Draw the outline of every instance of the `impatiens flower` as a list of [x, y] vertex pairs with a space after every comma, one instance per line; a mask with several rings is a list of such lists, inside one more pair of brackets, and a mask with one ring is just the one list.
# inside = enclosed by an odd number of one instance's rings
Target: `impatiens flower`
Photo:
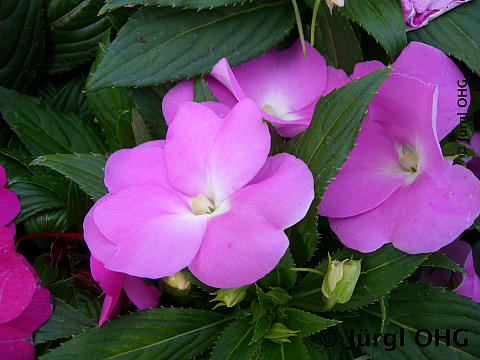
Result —
[[105, 293], [105, 297], [99, 321], [99, 327], [108, 319], [115, 317], [120, 312], [122, 303], [122, 288], [126, 295], [135, 305], [138, 309], [142, 310], [157, 306], [159, 297], [161, 293], [159, 289], [153, 286], [148, 285], [140, 278], [109, 270], [105, 268], [103, 264], [92, 256], [90, 260], [91, 271], [93, 277], [99, 284], [102, 289]]
[[53, 308], [49, 291], [42, 284], [35, 270], [22, 255], [15, 252], [13, 239], [8, 229], [0, 226], [0, 350], [1, 358], [5, 360], [29, 360], [34, 359], [35, 351], [32, 338], [32, 334], [50, 317]]
[[475, 270], [472, 254], [472, 248], [468, 243], [460, 240], [457, 240], [439, 250], [460, 265], [464, 269], [466, 273], [454, 272], [439, 268], [437, 269], [428, 268], [424, 269], [420, 278], [420, 282], [432, 284], [437, 286], [448, 287], [459, 294], [471, 298], [477, 302], [480, 302], [480, 279]]
[[255, 282], [273, 269], [283, 255], [289, 244], [284, 231], [304, 217], [313, 199], [313, 177], [305, 163], [291, 155], [284, 153], [269, 157], [270, 139], [268, 128], [255, 104], [250, 99], [240, 101], [223, 119], [205, 105], [188, 102], [179, 108], [167, 132], [166, 141], [154, 141], [129, 149], [120, 150], [111, 155], [105, 167], [105, 183], [109, 192], [92, 207], [84, 222], [84, 236], [93, 256], [104, 264], [106, 269], [138, 277], [155, 278], [170, 276], [188, 266], [192, 273], [201, 281], [213, 287], [226, 288], [238, 287]]
[[[232, 69], [225, 58], [221, 59], [213, 68], [206, 80], [213, 93], [222, 105], [231, 108], [239, 101], [246, 98], [252, 99], [261, 110], [263, 118], [274, 124], [280, 135], [291, 138], [307, 128], [310, 123], [317, 100], [322, 96], [343, 85], [348, 82], [348, 78], [344, 71], [326, 65], [324, 58], [310, 44], [306, 43], [306, 57], [304, 56], [300, 40], [297, 40], [290, 48], [284, 51], [279, 51], [272, 49], [262, 56], [251, 60]], [[184, 80], [171, 89], [163, 99], [163, 110], [167, 123], [171, 123], [180, 104], [184, 102], [193, 100], [193, 80]]]
[[15, 225], [12, 220], [19, 214], [20, 210], [20, 202], [16, 194], [10, 190], [3, 187], [7, 184], [6, 183], [7, 179], [5, 170], [0, 164], [0, 226], [6, 226], [14, 237], [15, 233]]
[[344, 0], [326, 0], [327, 4], [327, 6], [328, 4], [330, 8], [331, 7], [335, 5], [341, 7], [345, 6], [344, 5]]
[[426, 25], [431, 20], [463, 3], [470, 1], [471, 0], [401, 0], [401, 2], [403, 13], [407, 27], [416, 28]]
[[477, 155], [476, 157], [468, 158], [470, 159], [465, 159], [467, 166], [476, 176], [480, 176], [480, 132], [476, 131], [478, 132], [475, 132], [470, 140], [469, 144], [473, 150], [474, 150]]

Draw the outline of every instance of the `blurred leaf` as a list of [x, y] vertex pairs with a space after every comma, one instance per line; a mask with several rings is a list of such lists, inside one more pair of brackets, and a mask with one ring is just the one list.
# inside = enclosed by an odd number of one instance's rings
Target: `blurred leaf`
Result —
[[117, 117], [116, 126], [116, 130], [117, 138], [121, 148], [130, 148], [136, 145], [134, 132], [132, 126], [133, 121], [132, 114], [132, 109], [128, 109], [130, 110], [125, 110], [120, 113]]
[[52, 315], [48, 321], [46, 322], [36, 331], [34, 339], [35, 345], [47, 341], [69, 337], [80, 333], [85, 329], [95, 326], [91, 319], [90, 319], [74, 308], [57, 298], [54, 298], [54, 304], [55, 306]]
[[148, 359], [163, 360], [172, 360], [189, 359], [207, 349], [215, 340], [217, 334], [222, 331], [231, 319], [218, 313], [192, 309], [184, 309], [157, 308], [133, 313], [106, 323], [100, 328], [92, 328], [65, 343], [42, 358], [47, 360], [60, 359], [90, 360], [94, 358], [98, 360], [119, 357], [126, 359], [137, 359], [141, 356]]
[[250, 359], [257, 351], [261, 343], [259, 342], [249, 345], [249, 343], [252, 337], [254, 326], [250, 324], [251, 318], [246, 318], [237, 320], [229, 325], [219, 337], [213, 350], [211, 360], [241, 360]]
[[93, 199], [97, 200], [108, 192], [104, 184], [104, 169], [107, 158], [99, 154], [54, 154], [37, 157], [31, 164], [45, 166], [61, 173], [74, 182], [79, 185], [82, 190]]
[[108, 11], [111, 11], [122, 7], [125, 5], [144, 5], [162, 7], [176, 7], [183, 8], [206, 9], [210, 9], [221, 6], [225, 6], [239, 4], [239, 3], [243, 4], [243, 1], [233, 0], [106, 0], [106, 3], [103, 7], [100, 12], [102, 14]]
[[74, 114], [61, 111], [43, 99], [25, 96], [12, 90], [0, 88], [0, 109], [4, 118], [30, 152], [34, 155], [39, 155], [53, 153], [90, 152], [105, 153], [104, 142], [97, 130], [92, 124], [86, 122]]
[[221, 58], [227, 56], [231, 66], [233, 66], [259, 55], [269, 49], [285, 36], [292, 26], [294, 19], [290, 3], [286, 1], [277, 1], [230, 8], [220, 8], [208, 11], [182, 10], [167, 8], [145, 7], [136, 12], [121, 30], [93, 76], [86, 85], [90, 91], [112, 86], [122, 87], [155, 85], [163, 82], [196, 76], [210, 71], [213, 65]]
[[289, 329], [294, 330], [301, 330], [297, 335], [302, 337], [303, 336], [308, 336], [318, 332], [328, 327], [333, 326], [339, 323], [339, 321], [330, 319], [323, 318], [308, 312], [297, 309], [289, 308], [284, 310], [287, 317], [285, 323], [285, 324]]
[[259, 355], [256, 359], [261, 360], [311, 360], [304, 345], [300, 338], [292, 338], [291, 343], [277, 344], [267, 340], [263, 341]]
[[43, 284], [47, 285], [51, 282], [55, 281], [59, 273], [59, 269], [55, 266], [51, 266], [48, 254], [44, 253], [36, 258], [33, 265]]
[[480, 21], [480, 1], [471, 1], [471, 2], [463, 4], [431, 21], [427, 26], [416, 30], [408, 32], [408, 41], [417, 41], [429, 44], [441, 50], [448, 55], [451, 55], [462, 61], [473, 71], [480, 76], [480, 63], [478, 60], [480, 57], [480, 33], [478, 30], [478, 25]]
[[379, 42], [388, 54], [391, 60], [395, 59], [400, 52], [406, 45], [406, 31], [405, 22], [400, 2], [395, 0], [350, 0], [345, 2], [345, 6], [340, 8], [340, 11], [361, 26]]
[[82, 228], [84, 218], [90, 207], [91, 203], [87, 195], [82, 191], [78, 185], [71, 181], [70, 181], [68, 186], [67, 203], [66, 219], [67, 223], [67, 227], [69, 231], [76, 231]]
[[149, 141], [154, 140], [154, 139], [147, 127], [145, 123], [145, 121], [141, 114], [136, 109], [132, 109], [132, 116], [133, 120], [132, 123], [132, 128], [134, 135], [135, 139], [135, 143], [138, 145]]
[[280, 287], [288, 290], [290, 288], [294, 285], [296, 278], [296, 272], [290, 269], [296, 267], [289, 249], [288, 248], [284, 255], [280, 260], [277, 266], [268, 274], [261, 281], [268, 287]]
[[60, 208], [58, 209], [49, 210], [42, 212], [37, 213], [34, 215], [29, 217], [23, 223], [28, 234], [34, 233], [51, 232], [66, 232], [66, 212], [65, 208]]
[[93, 115], [89, 109], [86, 95], [85, 94], [85, 83], [86, 79], [81, 75], [80, 75], [64, 85], [55, 95], [51, 101], [57, 108], [66, 112], [78, 114], [83, 119], [90, 122], [93, 118]]
[[109, 18], [96, 16], [103, 4], [103, 0], [49, 0], [46, 13], [48, 28], [48, 72], [53, 73], [57, 73], [67, 71], [91, 59], [95, 56], [98, 44], [105, 32], [110, 26]]
[[42, 0], [4, 0], [0, 2], [0, 39], [2, 39], [0, 58], [0, 86], [8, 88], [12, 88], [22, 91], [28, 91], [36, 77], [44, 56], [44, 25], [42, 9]]

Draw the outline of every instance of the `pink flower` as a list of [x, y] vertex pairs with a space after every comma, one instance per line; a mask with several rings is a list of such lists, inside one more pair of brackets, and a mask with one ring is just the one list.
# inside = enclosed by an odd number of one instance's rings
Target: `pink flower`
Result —
[[469, 143], [470, 147], [474, 150], [477, 155], [476, 157], [468, 158], [470, 159], [465, 159], [467, 166], [476, 176], [480, 176], [480, 132], [476, 131], [473, 135]]
[[[344, 71], [326, 65], [324, 58], [309, 44], [305, 42], [307, 54], [304, 58], [300, 40], [297, 40], [290, 48], [284, 51], [279, 51], [272, 49], [263, 55], [231, 69], [226, 58], [221, 59], [213, 68], [211, 74], [205, 78], [211, 90], [221, 104], [231, 108], [239, 101], [246, 98], [252, 99], [261, 110], [263, 118], [274, 124], [280, 135], [288, 137], [295, 136], [307, 128], [310, 123], [317, 100], [322, 96], [343, 85], [348, 82], [348, 78]], [[193, 80], [184, 80], [171, 89], [163, 99], [163, 109], [167, 124], [171, 123], [179, 106], [184, 102], [193, 100]]]
[[329, 4], [329, 7], [334, 7], [332, 6], [336, 5], [340, 7], [343, 7], [344, 5], [344, 0], [326, 0], [328, 6]]
[[107, 269], [139, 277], [158, 278], [172, 275], [187, 266], [198, 279], [211, 286], [225, 288], [238, 287], [255, 282], [273, 269], [288, 247], [288, 239], [283, 231], [304, 217], [313, 198], [313, 177], [305, 163], [286, 153], [269, 157], [270, 139], [268, 128], [255, 104], [250, 100], [241, 100], [223, 119], [204, 104], [187, 103], [180, 107], [167, 132], [166, 141], [153, 141], [133, 148], [117, 151], [108, 159], [105, 170], [105, 183], [109, 190], [91, 209], [84, 222], [85, 238], [93, 256], [103, 263]]
[[[480, 212], [480, 181], [467, 169], [443, 158], [439, 142], [445, 135], [459, 123], [457, 99], [457, 81], [465, 79], [454, 63], [438, 50], [420, 43], [411, 43], [402, 53], [394, 64], [396, 69], [380, 88], [370, 105], [355, 147], [337, 175], [326, 191], [319, 207], [319, 214], [329, 217], [330, 226], [346, 246], [364, 252], [372, 252], [390, 241], [397, 248], [409, 253], [419, 253], [435, 251], [448, 244], [471, 225]], [[377, 62], [368, 62], [356, 65], [352, 77], [361, 76], [383, 65]]]
[[6, 182], [7, 181], [5, 169], [0, 165], [0, 226], [6, 226], [14, 237], [15, 233], [15, 225], [13, 222], [14, 218], [19, 214], [20, 210], [20, 202], [16, 194], [10, 190], [5, 188]]
[[42, 284], [35, 270], [22, 255], [15, 253], [13, 237], [7, 228], [0, 226], [0, 348], [1, 358], [5, 360], [13, 360], [34, 359], [35, 352], [32, 339], [33, 332], [41, 326], [50, 316], [53, 308], [49, 291]]
[[475, 270], [472, 254], [472, 248], [468, 243], [460, 240], [457, 240], [440, 250], [451, 259], [460, 265], [464, 269], [466, 273], [462, 274], [458, 272], [454, 272], [443, 269], [434, 269], [430, 268], [424, 269], [420, 278], [420, 282], [427, 283], [442, 287], [453, 286], [452, 292], [454, 291], [461, 295], [472, 298], [475, 302], [480, 302], [480, 279]]
[[416, 28], [427, 25], [428, 21], [432, 20], [437, 17], [463, 3], [470, 1], [471, 0], [401, 0], [401, 3], [403, 12], [407, 26], [412, 28]]
[[158, 288], [148, 285], [140, 278], [109, 270], [105, 268], [103, 264], [92, 256], [90, 260], [91, 270], [93, 278], [97, 281], [102, 289], [106, 294], [102, 308], [99, 321], [99, 327], [108, 319], [112, 318], [119, 314], [123, 303], [122, 288], [127, 296], [140, 310], [143, 310], [157, 306], [159, 297], [162, 293]]

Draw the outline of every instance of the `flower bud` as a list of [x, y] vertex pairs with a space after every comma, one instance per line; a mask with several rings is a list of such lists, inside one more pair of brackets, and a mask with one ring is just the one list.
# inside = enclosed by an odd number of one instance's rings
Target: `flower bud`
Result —
[[296, 333], [300, 332], [298, 331], [300, 330], [291, 330], [287, 328], [284, 324], [278, 322], [273, 324], [271, 328], [265, 333], [264, 338], [270, 340], [275, 343], [279, 344], [286, 343], [290, 343], [289, 337], [296, 336]]
[[326, 0], [327, 4], [328, 5], [330, 9], [335, 5], [341, 7], [345, 6], [344, 5], [344, 0]]
[[336, 303], [345, 303], [349, 301], [353, 293], [356, 284], [360, 275], [361, 267], [361, 260], [346, 259], [342, 261], [334, 260], [332, 261], [329, 254], [329, 262], [328, 269], [322, 284], [322, 292], [331, 308]]
[[189, 290], [191, 285], [190, 281], [188, 280], [182, 272], [178, 272], [168, 277], [163, 278], [163, 281], [166, 286], [166, 291], [175, 295], [177, 295], [180, 293], [188, 293]]
[[246, 290], [249, 286], [243, 286], [243, 287], [224, 289], [220, 289], [210, 295], [216, 295], [216, 297], [210, 301], [219, 301], [219, 303], [215, 305], [214, 309], [220, 306], [232, 307], [243, 300], [246, 295]]

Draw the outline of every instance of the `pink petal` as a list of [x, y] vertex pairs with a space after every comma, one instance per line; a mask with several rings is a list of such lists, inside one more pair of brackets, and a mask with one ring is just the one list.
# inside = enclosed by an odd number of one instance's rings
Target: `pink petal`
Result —
[[6, 172], [3, 166], [0, 165], [0, 187], [4, 187], [6, 184], [7, 179], [6, 174]]
[[[463, 267], [467, 274], [463, 274], [463, 279], [460, 285], [455, 289], [454, 289], [458, 294], [472, 298], [475, 302], [480, 302], [480, 279], [475, 270], [472, 254], [472, 250], [469, 244], [459, 240], [458, 240], [453, 243], [442, 250], [444, 252], [455, 261], [459, 263]], [[456, 256], [460, 249], [455, 249], [458, 247], [457, 243], [460, 243], [463, 249], [462, 256]], [[463, 261], [456, 261], [458, 260], [462, 260], [463, 256]], [[454, 247], [453, 249], [450, 247]]]
[[161, 293], [159, 289], [153, 286], [148, 285], [145, 281], [140, 278], [127, 275], [125, 279], [124, 288], [127, 295], [130, 299], [137, 307], [138, 309], [143, 310], [150, 308], [157, 307], [158, 303], [158, 299]]
[[20, 212], [20, 202], [16, 194], [12, 191], [4, 188], [0, 188], [0, 225], [6, 225], [10, 223]]
[[35, 356], [35, 349], [33, 344], [31, 332], [20, 330], [0, 323], [0, 351], [3, 360], [33, 360]]
[[14, 242], [13, 238], [9, 231], [7, 227], [0, 226], [0, 262], [4, 259], [15, 257], [15, 253]]
[[172, 191], [156, 186], [146, 186], [139, 187], [131, 187], [114, 194], [107, 194], [101, 204], [97, 203], [94, 210], [94, 219], [100, 231], [109, 239], [115, 242], [117, 246], [116, 256], [106, 260], [105, 268], [139, 277], [156, 278], [172, 275], [187, 266], [198, 251], [205, 229], [207, 217], [203, 216], [197, 216], [192, 213], [186, 199], [180, 197]]
[[212, 69], [210, 76], [218, 81], [230, 91], [235, 97], [238, 102], [246, 97], [235, 76], [226, 58], [222, 58]]
[[399, 157], [395, 149], [394, 144], [385, 131], [379, 124], [371, 121], [367, 115], [357, 140], [357, 144], [349, 155], [349, 159], [342, 165], [342, 169], [337, 174], [334, 181], [329, 185], [322, 198], [319, 208], [319, 215], [338, 218], [358, 215], [376, 207], [391, 196], [405, 181], [409, 173], [405, 171], [399, 171]]
[[375, 60], [370, 60], [372, 61], [361, 62], [356, 64], [353, 72], [350, 76], [351, 79], [354, 80], [367, 75], [372, 72], [379, 69], [384, 68], [385, 68], [385, 65], [379, 61]]
[[111, 259], [115, 254], [116, 248], [115, 244], [104, 236], [100, 231], [94, 221], [93, 216], [96, 207], [103, 203], [106, 199], [103, 197], [97, 201], [87, 214], [84, 220], [83, 226], [84, 234], [84, 238], [90, 251], [95, 258], [104, 263]]
[[[209, 75], [204, 78], [212, 92], [219, 102], [225, 105], [231, 109], [235, 106], [238, 101], [234, 94], [225, 86], [219, 81], [211, 76]], [[229, 67], [228, 62], [227, 65]]]
[[350, 78], [347, 75], [344, 70], [340, 69], [337, 69], [331, 66], [327, 66], [327, 82], [323, 95], [325, 95], [337, 88], [339, 88], [350, 82]]
[[14, 222], [12, 222], [4, 226], [9, 230], [9, 231], [13, 239], [14, 235], [15, 237], [16, 231], [16, 227]]
[[278, 229], [284, 229], [289, 227], [301, 220], [306, 215], [314, 196], [314, 192], [313, 177], [307, 165], [302, 161], [287, 153], [282, 153], [268, 158], [265, 165], [250, 183], [235, 193], [232, 198], [235, 203], [238, 202], [247, 207], [252, 208], [266, 219], [271, 224]]
[[[438, 85], [438, 108], [437, 133], [439, 140], [443, 139], [460, 121], [458, 113], [467, 113], [468, 106], [464, 107], [459, 107], [457, 103], [459, 94], [457, 81], [461, 81], [462, 86], [465, 77], [455, 63], [446, 55], [442, 51], [424, 43], [414, 42], [410, 42], [397, 59], [392, 65], [396, 67], [395, 73], [399, 73], [411, 76], [430, 84]], [[465, 88], [466, 102], [470, 105], [470, 94], [468, 84]]]
[[167, 92], [162, 101], [162, 108], [165, 120], [168, 126], [172, 123], [179, 108], [183, 103], [188, 102], [192, 102], [194, 98], [194, 79], [187, 79], [181, 81], [177, 84], [171, 89]]
[[446, 167], [443, 173], [434, 175], [420, 174], [416, 180], [409, 186], [402, 189], [393, 195], [390, 201], [398, 207], [396, 213], [394, 226], [391, 239], [394, 246], [403, 251], [410, 253], [422, 253], [436, 251], [455, 240], [464, 230], [471, 226], [480, 213], [480, 181], [465, 167], [458, 165]]
[[161, 185], [168, 182], [164, 156], [164, 150], [158, 146], [142, 146], [129, 149], [124, 149], [116, 151], [109, 157], [105, 167], [105, 183], [110, 193], [117, 192], [129, 186], [148, 185]]
[[92, 276], [99, 284], [103, 291], [108, 295], [114, 298], [118, 298], [123, 286], [126, 275], [122, 273], [117, 272], [106, 269], [103, 263], [98, 260], [92, 255], [90, 259], [90, 264]]
[[181, 107], [174, 122], [167, 133], [166, 158], [168, 173], [171, 184], [178, 190], [192, 197], [203, 194], [209, 198], [217, 205], [224, 199], [250, 181], [264, 164], [267, 157], [270, 145], [270, 137], [267, 125], [263, 122], [259, 110], [251, 100], [243, 100], [235, 106], [225, 119], [221, 119], [204, 105], [189, 103]]
[[164, 140], [153, 140], [151, 141], [145, 142], [137, 146], [136, 147], [136, 148], [151, 147], [163, 149], [165, 148], [165, 145], [166, 141]]
[[120, 294], [118, 294], [118, 295], [114, 297], [107, 295], [105, 296], [104, 301], [102, 305], [101, 313], [99, 319], [99, 327], [109, 319], [114, 317], [120, 313], [121, 302], [119, 300]]
[[275, 267], [289, 245], [287, 236], [282, 231], [275, 228], [258, 213], [246, 202], [237, 201], [233, 199], [231, 203], [231, 209], [227, 212], [213, 217], [209, 220], [206, 232], [200, 249], [189, 267], [193, 274], [201, 281], [210, 286], [221, 288], [230, 288], [242, 286], [253, 283], [267, 274]]

